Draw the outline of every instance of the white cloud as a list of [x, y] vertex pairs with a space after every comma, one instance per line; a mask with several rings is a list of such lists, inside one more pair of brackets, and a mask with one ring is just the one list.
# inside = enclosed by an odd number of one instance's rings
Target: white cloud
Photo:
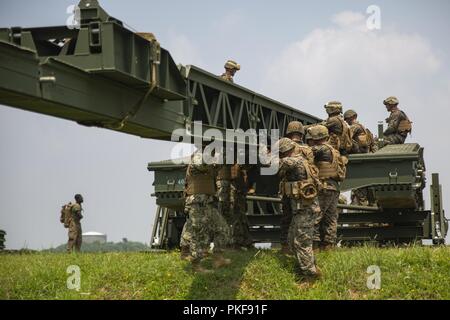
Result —
[[309, 108], [313, 106], [322, 105], [326, 100], [335, 99], [341, 99], [345, 103], [355, 104], [361, 108], [372, 98], [379, 102], [381, 97], [389, 95], [395, 95], [406, 96], [415, 91], [427, 78], [432, 77], [438, 72], [441, 63], [426, 40], [417, 35], [394, 32], [370, 31], [365, 27], [365, 18], [361, 13], [345, 12], [333, 16], [334, 27], [326, 29], [317, 29], [313, 31], [303, 39], [293, 43], [280, 52], [279, 58], [275, 61], [271, 62], [263, 82], [263, 92], [268, 92], [282, 100]]
[[337, 14], [333, 16], [332, 21], [337, 25], [343, 27], [352, 26], [356, 25], [361, 26], [363, 22], [364, 22], [366, 18], [362, 13], [350, 11], [345, 11]]

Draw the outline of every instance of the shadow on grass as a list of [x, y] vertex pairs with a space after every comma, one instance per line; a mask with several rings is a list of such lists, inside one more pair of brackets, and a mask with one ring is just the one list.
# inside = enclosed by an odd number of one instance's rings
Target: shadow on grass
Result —
[[191, 265], [187, 266], [188, 270], [187, 271], [194, 274], [194, 278], [188, 294], [186, 298], [194, 300], [208, 300], [212, 299], [217, 300], [234, 300], [239, 292], [240, 286], [246, 267], [253, 258], [257, 252], [256, 248], [255, 250], [243, 251], [229, 251], [225, 252], [224, 256], [232, 261], [230, 265], [217, 269], [213, 269], [211, 259], [205, 259], [202, 263], [203, 266], [214, 271], [210, 273], [202, 273], [194, 272]]

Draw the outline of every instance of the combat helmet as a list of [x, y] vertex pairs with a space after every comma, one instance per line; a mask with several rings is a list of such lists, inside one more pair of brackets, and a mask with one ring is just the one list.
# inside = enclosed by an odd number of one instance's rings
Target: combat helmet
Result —
[[383, 101], [384, 106], [385, 105], [397, 105], [399, 104], [399, 100], [394, 96], [391, 96], [387, 98]]
[[325, 139], [329, 137], [329, 133], [327, 127], [326, 127], [322, 125], [317, 125], [315, 126], [310, 128], [308, 131], [310, 134], [312, 139], [316, 141], [319, 140]]
[[239, 64], [236, 62], [232, 60], [229, 60], [225, 63], [224, 68], [229, 69], [234, 69], [238, 71], [240, 70], [240, 64]]
[[354, 110], [350, 109], [351, 110], [347, 110], [344, 114], [344, 119], [348, 119], [354, 117], [352, 116], [357, 116], [357, 114]]
[[288, 124], [286, 132], [287, 135], [294, 133], [298, 133], [304, 135], [305, 131], [302, 123], [298, 121], [292, 121]]
[[274, 146], [274, 151], [278, 150], [279, 153], [285, 153], [291, 150], [295, 147], [295, 144], [291, 139], [287, 138], [282, 138], [276, 142]]
[[324, 106], [327, 111], [327, 113], [335, 113], [337, 111], [342, 112], [342, 103], [337, 101], [330, 101]]

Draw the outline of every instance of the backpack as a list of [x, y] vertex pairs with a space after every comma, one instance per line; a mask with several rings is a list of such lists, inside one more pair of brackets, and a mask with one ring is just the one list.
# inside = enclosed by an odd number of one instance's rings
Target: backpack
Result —
[[71, 220], [71, 212], [73, 204], [69, 202], [69, 204], [63, 205], [61, 210], [60, 213], [61, 213], [60, 218], [60, 222], [63, 224], [65, 228], [69, 228]]
[[353, 147], [353, 142], [351, 132], [349, 127], [343, 118], [339, 116], [338, 118], [342, 125], [343, 130], [341, 135], [339, 138], [340, 145], [339, 147], [347, 151], [347, 152], [351, 152], [351, 151]]
[[367, 145], [369, 149], [369, 152], [375, 152], [377, 149], [377, 147], [374, 136], [370, 130], [366, 128], [365, 128], [367, 140]]
[[401, 120], [399, 123], [398, 127], [398, 131], [399, 133], [404, 135], [411, 134], [412, 130], [412, 123], [407, 116], [402, 110], [401, 112], [405, 119]]

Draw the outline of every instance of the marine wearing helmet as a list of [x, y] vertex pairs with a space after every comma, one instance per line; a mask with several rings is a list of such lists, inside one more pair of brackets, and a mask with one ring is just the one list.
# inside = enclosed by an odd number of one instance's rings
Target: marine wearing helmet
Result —
[[240, 70], [240, 64], [232, 60], [228, 60], [224, 65], [225, 71], [221, 76], [222, 79], [227, 81], [234, 82], [233, 78], [236, 72]]

